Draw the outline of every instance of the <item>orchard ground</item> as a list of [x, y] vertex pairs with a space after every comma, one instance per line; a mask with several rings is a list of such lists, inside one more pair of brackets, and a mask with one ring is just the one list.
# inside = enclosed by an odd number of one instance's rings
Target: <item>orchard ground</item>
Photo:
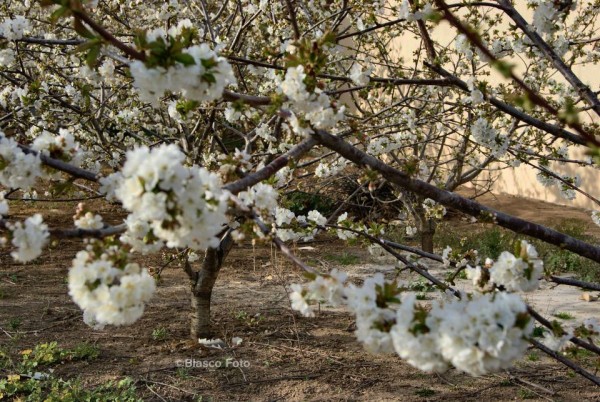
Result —
[[[321, 306], [316, 318], [302, 318], [291, 312], [286, 290], [288, 284], [303, 282], [302, 273], [270, 246], [237, 245], [226, 260], [213, 294], [213, 316], [215, 336], [230, 344], [233, 337], [243, 338], [237, 348], [209, 349], [189, 340], [189, 294], [187, 277], [175, 263], [163, 269], [157, 293], [141, 319], [133, 326], [92, 330], [83, 323], [81, 310], [69, 299], [66, 280], [71, 261], [82, 246], [80, 241], [62, 241], [33, 263], [25, 265], [15, 264], [7, 253], [1, 254], [0, 291], [0, 352], [15, 361], [21, 360], [21, 352], [55, 340], [61, 348], [72, 349], [83, 346], [99, 351], [85, 360], [66, 360], [59, 364], [40, 366], [35, 370], [65, 379], [79, 378], [84, 386], [91, 387], [128, 377], [132, 378], [138, 396], [146, 400], [428, 400], [523, 400], [592, 401], [600, 398], [598, 389], [562, 365], [545, 357], [540, 351], [532, 350], [511, 370], [477, 378], [451, 370], [441, 375], [420, 372], [394, 356], [369, 355], [354, 338], [354, 317], [342, 310]], [[348, 271], [353, 281], [380, 271], [393, 273], [392, 261], [373, 258], [364, 248], [347, 246], [323, 236], [312, 243], [299, 245], [294, 249], [304, 260], [325, 271], [334, 267]], [[587, 234], [600, 238], [600, 229], [592, 224], [586, 211], [503, 195], [487, 195], [480, 200], [485, 204], [536, 222], [551, 225], [562, 219], [588, 225]], [[528, 299], [546, 317], [567, 322], [585, 317], [600, 317], [600, 301], [586, 303], [580, 300], [581, 289], [546, 284]], [[51, 227], [71, 225], [74, 205], [49, 202], [42, 213]], [[482, 225], [455, 218], [447, 224], [450, 231], [462, 234], [482, 230]], [[414, 274], [403, 273], [402, 277], [425, 299], [434, 297], [424, 282]], [[118, 223], [125, 215], [114, 207], [98, 204], [94, 205], [108, 223]], [[572, 358], [594, 371], [600, 361], [580, 352]], [[26, 217], [34, 211], [26, 202], [11, 202], [11, 211], [18, 211], [19, 217]], [[168, 261], [157, 255], [140, 260], [155, 271]], [[447, 273], [440, 265], [431, 263], [430, 270], [442, 278]], [[6, 363], [0, 371], [0, 379], [15, 373]], [[464, 280], [458, 280], [458, 288], [468, 286]]]

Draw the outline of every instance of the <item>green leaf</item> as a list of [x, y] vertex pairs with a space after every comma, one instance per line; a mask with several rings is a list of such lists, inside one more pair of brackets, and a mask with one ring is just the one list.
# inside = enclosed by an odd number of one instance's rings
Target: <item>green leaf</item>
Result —
[[195, 65], [196, 63], [193, 57], [189, 54], [184, 53], [180, 53], [173, 56], [173, 59], [187, 67], [188, 66]]
[[201, 59], [201, 63], [203, 67], [209, 70], [217, 66], [218, 65], [217, 61], [211, 58], [212, 59]]
[[74, 29], [77, 33], [84, 37], [88, 39], [94, 39], [95, 35], [85, 27], [85, 26], [79, 19], [75, 18], [73, 23]]
[[211, 84], [215, 84], [216, 83], [216, 79], [213, 73], [206, 73], [202, 75], [202, 80], [206, 82]]
[[180, 100], [176, 105], [176, 109], [184, 118], [191, 111], [195, 109], [199, 106], [200, 106], [200, 103], [194, 100]]
[[95, 66], [97, 64], [101, 49], [101, 45], [96, 45], [91, 48], [87, 54], [85, 60], [87, 65], [91, 68]]
[[96, 38], [89, 41], [83, 43], [77, 46], [72, 52], [74, 54], [83, 52], [88, 50], [93, 47], [98, 45], [101, 41], [97, 38]]
[[510, 78], [512, 74], [512, 70], [514, 66], [514, 65], [504, 61], [498, 60], [497, 60], [492, 63], [492, 66], [498, 71], [506, 78]]
[[58, 4], [60, 4], [58, 1], [54, 0], [40, 0], [40, 4], [42, 7], [46, 7]]
[[52, 23], [56, 23], [60, 18], [66, 17], [70, 15], [71, 11], [68, 7], [64, 6], [61, 6], [51, 14], [50, 19]]

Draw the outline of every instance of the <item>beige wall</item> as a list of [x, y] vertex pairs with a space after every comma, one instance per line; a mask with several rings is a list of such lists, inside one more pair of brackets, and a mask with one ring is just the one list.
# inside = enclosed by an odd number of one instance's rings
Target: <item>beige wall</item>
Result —
[[[523, 164], [519, 168], [504, 169], [492, 189], [496, 192], [501, 192], [524, 197], [533, 198], [549, 202], [589, 209], [600, 209], [594, 202], [581, 194], [577, 194], [576, 198], [571, 201], [562, 197], [557, 186], [545, 188], [536, 179], [537, 170]], [[579, 175], [582, 180], [581, 188], [594, 197], [600, 199], [600, 170], [578, 167], [572, 164], [565, 165], [551, 164], [551, 169], [558, 174]], [[394, 45], [396, 57], [404, 57], [406, 62], [412, 61], [412, 53], [419, 44], [407, 34], [397, 39]], [[575, 68], [574, 70], [583, 81], [596, 91], [600, 89], [600, 65]], [[432, 31], [432, 37], [442, 44], [448, 44], [453, 47], [456, 30], [443, 21]], [[580, 159], [584, 157], [585, 150], [581, 147], [570, 146], [570, 157], [574, 159]], [[517, 7], [527, 20], [531, 21], [532, 11], [526, 9], [524, 1], [516, 1]], [[497, 73], [489, 80], [493, 83], [503, 80]], [[593, 117], [589, 114], [581, 117], [584, 119], [600, 121], [597, 116]]]

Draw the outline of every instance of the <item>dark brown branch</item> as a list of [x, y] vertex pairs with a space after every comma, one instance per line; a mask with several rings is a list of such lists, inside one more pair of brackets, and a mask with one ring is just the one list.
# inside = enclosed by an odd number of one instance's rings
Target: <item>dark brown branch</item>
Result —
[[135, 59], [142, 61], [146, 61], [146, 55], [143, 53], [138, 51], [134, 48], [127, 45], [112, 35], [112, 34], [99, 24], [97, 23], [91, 18], [82, 10], [72, 10], [74, 18], [78, 19], [84, 22], [95, 31], [104, 39], [111, 44], [122, 51], [126, 54]]
[[94, 182], [97, 182], [99, 178], [96, 174], [91, 172], [84, 169], [79, 168], [67, 163], [57, 159], [52, 158], [46, 155], [42, 154], [23, 145], [19, 145], [19, 147], [24, 153], [28, 154], [39, 155], [40, 159], [42, 163], [57, 170], [62, 171], [69, 174], [74, 177], [83, 179]]
[[[425, 23], [421, 18], [417, 22], [418, 28], [425, 46], [427, 56], [430, 62], [435, 62], [436, 57], [436, 53], [433, 42], [430, 36]], [[411, 7], [415, 7], [415, 0], [409, 0]]]
[[[576, 337], [572, 337], [569, 341], [576, 345], [595, 353], [600, 355], [600, 348], [594, 344], [586, 342], [581, 339]], [[551, 322], [550, 322], [530, 306], [528, 306], [528, 311], [531, 316], [537, 321], [548, 329], [553, 330], [554, 328]]]
[[298, 24], [296, 16], [296, 12], [292, 3], [291, 0], [284, 0], [285, 3], [289, 14], [289, 16], [294, 33], [294, 38], [295, 40], [299, 40], [301, 36], [300, 30]]
[[595, 290], [600, 291], [600, 284], [583, 281], [571, 278], [564, 278], [552, 275], [551, 274], [549, 280], [555, 283], [560, 284], [577, 287], [584, 289]]
[[297, 158], [308, 151], [318, 143], [314, 138], [307, 138], [284, 154], [281, 155], [276, 158], [270, 163], [261, 169], [247, 175], [241, 179], [228, 184], [223, 188], [234, 194], [236, 194], [270, 177], [285, 166], [292, 160]]
[[[435, 0], [436, 5], [444, 12], [444, 18], [460, 32], [466, 36], [470, 42], [478, 48], [482, 52], [492, 65], [500, 65], [501, 63], [495, 56], [483, 43], [480, 37], [469, 27], [464, 25], [449, 9], [444, 0]], [[560, 120], [564, 120], [561, 116], [560, 112], [538, 93], [530, 88], [524, 81], [513, 72], [512, 68], [506, 68], [503, 72], [507, 77], [511, 79], [526, 93], [528, 100], [546, 110]], [[596, 138], [594, 134], [586, 131], [577, 121], [567, 121], [565, 122], [589, 142], [600, 146], [600, 141]]]
[[353, 32], [346, 34], [340, 35], [336, 37], [336, 42], [352, 37], [361, 35], [370, 32], [383, 28], [395, 25], [401, 22], [407, 21], [404, 19], [398, 19], [384, 23], [377, 23], [373, 26], [362, 30]]
[[238, 101], [242, 101], [252, 106], [266, 106], [271, 104], [271, 98], [267, 97], [247, 95], [243, 94], [236, 93], [226, 90], [225, 90], [223, 94], [223, 99], [233, 102]]
[[[442, 263], [444, 262], [443, 258], [439, 255], [432, 253], [427, 252], [420, 249], [408, 246], [391, 241], [387, 240], [383, 240], [387, 245], [395, 249], [409, 252], [420, 256], [426, 258]], [[450, 265], [455, 265], [454, 263]]]
[[105, 228], [99, 229], [50, 229], [49, 231], [51, 236], [57, 238], [102, 238], [115, 235], [120, 234], [126, 231], [127, 227], [125, 224], [114, 226], [110, 226]]
[[[86, 42], [79, 39], [50, 39], [30, 37], [22, 37], [24, 38], [14, 40], [14, 42], [33, 44], [45, 45], [50, 46], [77, 46]], [[1, 41], [7, 38], [0, 36]]]
[[527, 22], [508, 0], [497, 0], [505, 8], [505, 12], [527, 36], [532, 42], [554, 66], [573, 87], [577, 90], [579, 94], [592, 108], [597, 115], [600, 116], [600, 103], [597, 97], [590, 88], [581, 81], [546, 42], [542, 39], [538, 33], [533, 30]]
[[[363, 231], [336, 225], [326, 225], [326, 227], [349, 231], [357, 234], [380, 246], [395, 258], [404, 264], [411, 270], [422, 276], [438, 287], [442, 291], [448, 290], [453, 293], [454, 296], [460, 299], [461, 295], [459, 291], [446, 284], [425, 270], [420, 268], [411, 262], [406, 258], [394, 250], [388, 241], [371, 235]], [[325, 227], [321, 227], [319, 228], [325, 229]]]
[[340, 138], [323, 131], [316, 131], [313, 135], [322, 144], [358, 165], [362, 167], [368, 167], [379, 172], [389, 181], [402, 187], [407, 190], [433, 200], [445, 206], [453, 208], [480, 219], [487, 219], [514, 232], [527, 235], [568, 250], [597, 262], [600, 262], [600, 247], [588, 244], [582, 241], [549, 228], [507, 214], [482, 205], [459, 195], [436, 187], [430, 184], [412, 178], [407, 174], [392, 167], [358, 149]]
[[[557, 137], [562, 138], [576, 144], [587, 146], [587, 140], [580, 136], [570, 132], [560, 127], [535, 118], [519, 110], [513, 106], [487, 94], [484, 94], [485, 99], [487, 100], [498, 109], [514, 117], [523, 122], [533, 126]], [[456, 86], [466, 92], [470, 92], [467, 83], [456, 77], [438, 65], [434, 65], [426, 62], [424, 64], [429, 68], [441, 75], [455, 82]]]
[[[404, 78], [394, 78], [370, 77], [370, 83], [377, 83], [395, 85], [410, 85], [433, 86], [455, 86], [456, 84], [455, 80], [449, 79], [436, 79]], [[251, 65], [282, 71], [286, 70], [286, 68], [282, 66], [262, 61], [248, 59], [231, 55], [227, 56], [228, 60], [239, 63]], [[352, 82], [351, 78], [347, 77], [328, 74], [318, 74], [317, 77], [334, 81]], [[361, 89], [364, 87], [357, 87], [356, 89]], [[238, 93], [236, 96], [240, 96]]]
[[600, 378], [587, 371], [580, 366], [576, 364], [572, 361], [563, 356], [559, 353], [552, 350], [548, 348], [539, 342], [533, 339], [530, 339], [530, 342], [537, 348], [565, 365], [575, 371], [575, 372], [591, 381], [595, 384], [600, 386]]

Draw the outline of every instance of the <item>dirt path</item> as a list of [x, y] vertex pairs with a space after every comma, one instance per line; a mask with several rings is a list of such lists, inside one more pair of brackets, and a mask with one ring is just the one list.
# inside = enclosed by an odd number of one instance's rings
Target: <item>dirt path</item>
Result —
[[[591, 219], [591, 211], [581, 208], [572, 208], [533, 199], [523, 198], [506, 194], [495, 194], [489, 193], [477, 199], [477, 201], [485, 205], [493, 208], [539, 224], [552, 226], [562, 221], [567, 221], [580, 222], [585, 225], [587, 234], [600, 238], [600, 227], [594, 224]], [[463, 191], [462, 195], [469, 195], [469, 191]]]
[[[142, 319], [133, 326], [94, 331], [83, 324], [80, 311], [68, 297], [65, 279], [72, 259], [81, 246], [75, 242], [62, 242], [33, 265], [17, 265], [5, 254], [0, 256], [2, 266], [0, 310], [0, 347], [17, 359], [19, 351], [43, 342], [57, 341], [61, 346], [69, 348], [87, 341], [100, 348], [100, 357], [88, 362], [74, 362], [56, 367], [55, 376], [79, 377], [87, 384], [98, 384], [110, 379], [130, 376], [136, 380], [142, 396], [147, 400], [273, 400], [472, 401], [515, 400], [598, 401], [598, 390], [569, 370], [534, 351], [509, 371], [476, 378], [451, 370], [442, 375], [426, 374], [410, 367], [395, 356], [374, 356], [365, 352], [355, 340], [353, 318], [345, 311], [322, 307], [316, 318], [300, 318], [290, 311], [286, 288], [289, 284], [303, 281], [301, 273], [269, 247], [237, 247], [229, 257], [214, 292], [213, 314], [216, 336], [228, 341], [235, 336], [244, 339], [239, 349], [209, 350], [188, 339], [189, 299], [185, 275], [176, 267], [164, 270], [157, 294], [148, 306]], [[310, 244], [313, 249], [297, 250], [300, 256], [324, 270], [337, 266], [340, 256], [353, 255], [356, 264], [340, 266], [357, 278], [379, 271], [391, 271], [391, 264], [373, 260], [365, 251], [326, 241]], [[585, 314], [600, 316], [599, 303], [580, 304], [576, 290], [564, 290], [561, 285], [544, 295], [538, 291], [530, 300], [544, 313], [570, 312], [578, 318], [584, 309], [590, 309]], [[199, 362], [221, 362], [221, 368], [177, 368], [178, 363], [187, 360]], [[59, 208], [52, 219], [58, 221], [70, 219], [71, 210]], [[163, 264], [160, 256], [144, 260], [145, 266], [156, 267]], [[166, 335], [158, 340], [152, 333], [161, 328]], [[243, 367], [223, 366], [226, 361], [239, 363]], [[405, 281], [418, 281], [417, 277], [407, 274]], [[431, 269], [442, 275], [440, 266]]]

